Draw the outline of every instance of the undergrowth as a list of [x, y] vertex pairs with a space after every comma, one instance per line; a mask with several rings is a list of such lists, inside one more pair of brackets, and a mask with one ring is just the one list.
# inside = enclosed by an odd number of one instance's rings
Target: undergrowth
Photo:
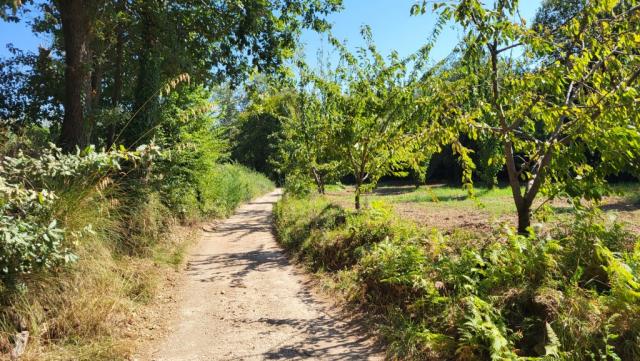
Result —
[[[11, 156], [0, 157], [0, 206], [1, 210], [0, 235], [5, 241], [0, 247], [0, 356], [10, 354], [16, 333], [27, 330], [30, 336], [26, 351], [21, 360], [125, 360], [131, 356], [145, 308], [153, 299], [164, 277], [182, 264], [186, 248], [199, 234], [189, 224], [206, 217], [227, 215], [239, 204], [271, 189], [273, 184], [264, 177], [246, 168], [233, 164], [217, 164], [197, 169], [193, 174], [196, 178], [161, 185], [173, 175], [167, 172], [162, 153], [147, 161], [141, 154], [151, 148], [142, 149], [139, 153], [123, 151], [99, 152], [92, 149], [74, 154], [64, 154], [53, 148], [36, 157], [17, 152]], [[183, 202], [183, 208], [176, 207], [176, 199], [169, 196], [191, 188], [197, 191], [192, 203]]]
[[464, 235], [456, 233], [446, 236], [399, 219], [383, 204], [373, 202], [370, 208], [359, 213], [345, 210], [322, 197], [298, 198], [286, 195], [276, 206], [275, 223], [279, 241], [297, 258], [311, 269], [329, 277], [350, 303], [369, 313], [389, 346], [389, 357], [393, 359], [442, 360], [640, 360], [640, 241], [616, 224], [607, 227], [597, 210], [575, 209], [573, 221], [555, 226], [543, 234], [523, 236], [506, 227], [489, 234]]

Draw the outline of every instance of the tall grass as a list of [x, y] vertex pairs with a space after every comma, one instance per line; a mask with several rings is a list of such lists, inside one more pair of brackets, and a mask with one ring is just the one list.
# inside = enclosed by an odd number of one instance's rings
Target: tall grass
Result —
[[53, 213], [65, 230], [67, 241], [73, 248], [78, 260], [70, 265], [50, 272], [24, 275], [18, 288], [0, 290], [0, 355], [9, 353], [14, 333], [24, 330], [30, 331], [30, 339], [24, 360], [124, 360], [129, 358], [137, 337], [135, 325], [141, 321], [137, 316], [153, 299], [165, 275], [178, 269], [183, 261], [186, 250], [199, 234], [194, 228], [179, 225], [207, 217], [229, 215], [237, 205], [273, 188], [273, 184], [263, 176], [238, 165], [217, 165], [201, 175], [199, 186], [200, 192], [196, 212], [191, 219], [183, 219], [181, 214], [167, 203], [160, 192], [138, 180], [99, 178], [94, 181], [81, 180], [67, 184], [56, 192], [58, 196]]
[[265, 176], [239, 164], [220, 164], [210, 169], [206, 172], [200, 175], [198, 181], [201, 192], [202, 205], [201, 206], [202, 213], [209, 216], [228, 216], [240, 203], [248, 201], [257, 196], [269, 192], [274, 188], [274, 184]]

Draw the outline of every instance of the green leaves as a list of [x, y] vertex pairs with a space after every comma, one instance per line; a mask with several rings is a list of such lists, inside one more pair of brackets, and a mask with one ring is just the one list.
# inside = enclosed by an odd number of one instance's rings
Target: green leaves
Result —
[[[332, 71], [333, 81], [326, 79], [315, 79], [322, 96], [329, 106], [325, 107], [325, 114], [334, 129], [335, 144], [342, 159], [345, 159], [350, 172], [354, 175], [357, 184], [356, 203], [358, 205], [359, 194], [367, 189], [372, 189], [382, 175], [395, 173], [411, 168], [416, 169], [427, 160], [437, 147], [439, 137], [435, 137], [428, 130], [421, 127], [426, 121], [423, 107], [417, 105], [421, 96], [419, 87], [422, 75], [419, 70], [422, 63], [421, 55], [426, 57], [426, 52], [420, 52], [406, 59], [399, 59], [394, 53], [386, 60], [379, 54], [371, 37], [370, 29], [363, 27], [362, 32], [367, 47], [359, 49], [355, 54], [350, 53], [343, 44], [334, 39], [333, 43], [341, 54], [344, 63]], [[410, 64], [416, 66], [410, 70]]]
[[[490, 8], [479, 1], [461, 1], [439, 4], [437, 11], [441, 19], [454, 19], [465, 33], [464, 43], [460, 47], [461, 56], [448, 72], [441, 75], [443, 79], [433, 98], [439, 99], [438, 90], [456, 98], [463, 108], [459, 112], [447, 111], [450, 106], [437, 108], [435, 117], [449, 116], [448, 127], [455, 138], [460, 132], [475, 140], [478, 131], [489, 131], [499, 140], [518, 212], [520, 232], [525, 232], [529, 222], [529, 209], [541, 189], [551, 196], [560, 189], [581, 190], [585, 196], [596, 196], [593, 185], [603, 183], [606, 176], [626, 169], [635, 173], [640, 155], [636, 138], [639, 122], [637, 109], [637, 86], [640, 75], [640, 62], [635, 54], [637, 46], [634, 40], [639, 33], [640, 7], [625, 1], [585, 1], [576, 9], [565, 9], [561, 3], [551, 2], [544, 7], [538, 18], [543, 19], [534, 29], [529, 29], [523, 19], [516, 21], [518, 1], [498, 0]], [[564, 18], [555, 18], [544, 11], [555, 11], [554, 5]], [[463, 164], [469, 164], [471, 159], [460, 153]], [[465, 171], [464, 177], [470, 182], [471, 174]]]
[[135, 164], [149, 162], [158, 156], [156, 146], [148, 146], [135, 152], [118, 151], [98, 152], [93, 147], [71, 154], [65, 154], [57, 147], [52, 145], [42, 151], [40, 157], [32, 157], [19, 152], [16, 157], [4, 157], [0, 162], [0, 279], [5, 282], [14, 283], [22, 276], [39, 271], [49, 271], [76, 260], [73, 250], [73, 245], [67, 241], [65, 231], [59, 224], [53, 211], [58, 198], [51, 189], [72, 179], [77, 182], [92, 182], [119, 168], [120, 161], [126, 160]]
[[500, 315], [496, 311], [493, 306], [480, 298], [475, 296], [470, 296], [463, 300], [467, 309], [464, 323], [460, 328], [461, 340], [460, 345], [456, 353], [463, 358], [473, 355], [475, 348], [480, 347], [486, 350], [492, 361], [499, 361], [518, 360], [517, 355], [512, 351], [513, 347], [512, 343], [508, 340], [507, 329]]

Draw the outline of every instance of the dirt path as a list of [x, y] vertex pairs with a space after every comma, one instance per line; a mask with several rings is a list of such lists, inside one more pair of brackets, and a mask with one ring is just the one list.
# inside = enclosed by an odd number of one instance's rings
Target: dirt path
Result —
[[371, 342], [354, 324], [342, 321], [330, 304], [313, 293], [306, 278], [290, 264], [276, 243], [271, 228], [272, 207], [280, 195], [279, 190], [241, 206], [235, 215], [206, 232], [190, 257], [185, 275], [178, 290], [176, 315], [167, 335], [156, 344], [151, 346], [143, 359], [160, 361], [179, 360], [380, 360], [381, 356], [375, 352]]

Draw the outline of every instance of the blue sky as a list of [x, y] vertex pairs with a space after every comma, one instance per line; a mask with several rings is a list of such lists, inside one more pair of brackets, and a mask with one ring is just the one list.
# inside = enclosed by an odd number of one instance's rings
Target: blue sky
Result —
[[[401, 56], [406, 56], [414, 52], [425, 44], [435, 22], [435, 16], [429, 13], [419, 16], [410, 16], [410, 9], [415, 0], [344, 0], [344, 11], [331, 15], [328, 20], [333, 24], [333, 34], [339, 39], [347, 41], [349, 47], [353, 48], [362, 44], [360, 33], [361, 26], [365, 24], [371, 26], [375, 42], [382, 53], [387, 55], [394, 49], [398, 51]], [[17, 48], [35, 51], [40, 43], [47, 46], [51, 40], [43, 36], [37, 37], [32, 33], [28, 24], [30, 20], [28, 15], [26, 20], [19, 23], [8, 23], [0, 21], [0, 58], [9, 55], [5, 45], [12, 42]], [[312, 31], [304, 31], [301, 41], [305, 44], [305, 54], [307, 61], [310, 65], [315, 66], [317, 58], [317, 52], [321, 47], [327, 55], [332, 49], [323, 39], [324, 37]], [[441, 35], [432, 53], [433, 58], [437, 60], [447, 56], [459, 39], [459, 33], [449, 26]], [[541, 0], [520, 0], [520, 12], [527, 20], [531, 20], [540, 4]]]
[[36, 51], [39, 45], [47, 46], [52, 42], [48, 37], [41, 35], [37, 37], [36, 35], [32, 33], [30, 23], [34, 13], [28, 13], [22, 16], [21, 22], [17, 23], [7, 22], [0, 20], [0, 57], [5, 57], [10, 54], [7, 49], [7, 44], [11, 44], [20, 49], [32, 51]]
[[[436, 21], [436, 16], [430, 12], [419, 16], [410, 16], [411, 5], [416, 4], [416, 0], [343, 0], [345, 9], [341, 12], [331, 15], [328, 20], [333, 24], [332, 32], [335, 37], [341, 40], [346, 40], [349, 47], [353, 48], [362, 45], [360, 30], [362, 25], [369, 25], [372, 29], [374, 40], [379, 50], [384, 55], [388, 55], [394, 48], [402, 58], [416, 51], [427, 42]], [[460, 39], [459, 32], [449, 25], [441, 34], [431, 54], [433, 60], [439, 60], [447, 56]], [[325, 53], [329, 53], [331, 47], [323, 40], [323, 36], [311, 31], [306, 31], [302, 37], [302, 42], [306, 44], [305, 49], [305, 55], [308, 63], [314, 67], [317, 62], [317, 52], [320, 47]], [[541, 3], [541, 0], [520, 0], [520, 13], [529, 23]]]

